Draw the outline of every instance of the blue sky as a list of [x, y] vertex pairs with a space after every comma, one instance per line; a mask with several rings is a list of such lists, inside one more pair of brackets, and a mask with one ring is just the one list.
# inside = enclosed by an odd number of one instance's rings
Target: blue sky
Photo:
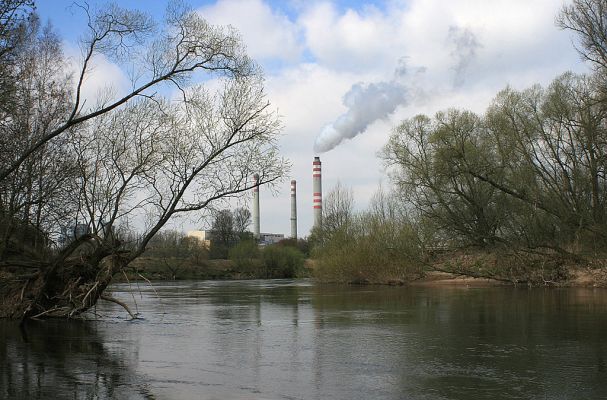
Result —
[[[323, 186], [326, 194], [338, 181], [353, 191], [357, 208], [364, 209], [380, 183], [387, 188], [389, 181], [377, 153], [386, 142], [392, 128], [400, 121], [420, 113], [430, 114], [451, 107], [463, 108], [482, 113], [497, 92], [509, 85], [520, 90], [536, 83], [546, 85], [559, 74], [569, 70], [583, 72], [588, 70], [572, 47], [571, 33], [558, 30], [554, 24], [555, 15], [564, 3], [559, 0], [450, 0], [322, 1], [207, 0], [189, 2], [203, 17], [215, 24], [231, 24], [239, 30], [249, 52], [264, 68], [269, 99], [282, 116], [284, 128], [280, 144], [283, 154], [293, 162], [293, 170], [277, 193], [261, 192], [261, 231], [287, 234], [289, 230], [289, 180], [298, 180], [299, 234], [306, 237], [312, 224], [312, 161], [315, 154], [313, 147], [321, 131], [353, 137], [342, 141], [338, 146], [320, 155], [323, 162]], [[84, 16], [69, 0], [47, 0], [38, 2], [38, 11], [43, 20], [50, 19], [64, 39], [67, 53], [77, 58], [77, 39], [85, 30]], [[117, 88], [128, 84], [120, 67], [102, 59], [88, 83], [90, 95], [110, 81]], [[125, 0], [117, 3], [125, 7], [140, 7], [160, 19], [166, 1]], [[392, 93], [393, 102], [377, 108], [373, 95], [382, 94]], [[176, 228], [185, 229], [196, 227], [195, 223], [184, 221]], [[106, 2], [95, 0], [88, 3], [101, 8]]]
[[[86, 26], [82, 11], [74, 3], [85, 3], [77, 0], [39, 0], [36, 5], [38, 12], [44, 20], [50, 19], [65, 40], [75, 41]], [[298, 0], [274, 0], [265, 2], [275, 11], [286, 16], [292, 20], [296, 20], [302, 9], [314, 1]], [[162, 18], [167, 1], [121, 0], [115, 3], [123, 7], [142, 10], [158, 18]], [[374, 7], [380, 10], [385, 10], [386, 2], [380, 1], [368, 1], [340, 0], [331, 2], [337, 10], [344, 11], [349, 9], [356, 10], [363, 10], [369, 7]], [[216, 0], [194, 0], [185, 2], [195, 9], [216, 4]], [[86, 0], [91, 7], [103, 7], [109, 1], [99, 0]]]

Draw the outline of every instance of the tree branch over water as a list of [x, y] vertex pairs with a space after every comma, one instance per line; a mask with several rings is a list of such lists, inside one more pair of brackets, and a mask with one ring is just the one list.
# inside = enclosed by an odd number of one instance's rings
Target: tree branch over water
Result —
[[[83, 61], [73, 90], [68, 89], [70, 80], [60, 71], [51, 71], [47, 75], [64, 79], [47, 80], [49, 97], [38, 113], [6, 114], [3, 120], [0, 151], [7, 155], [0, 164], [0, 217], [7, 227], [2, 232], [1, 262], [31, 269], [32, 264], [23, 258], [50, 258], [51, 262], [23, 285], [23, 274], [13, 273], [0, 288], [0, 317], [73, 317], [86, 311], [100, 298], [113, 277], [144, 252], [151, 239], [177, 214], [203, 211], [220, 201], [241, 195], [253, 187], [252, 174], [259, 173], [261, 185], [281, 180], [290, 165], [278, 153], [276, 141], [282, 125], [266, 98], [261, 70], [246, 54], [239, 37], [232, 29], [212, 26], [195, 13], [178, 3], [171, 3], [167, 10], [166, 25], [159, 27], [145, 14], [114, 7], [94, 12], [85, 4], [80, 7], [88, 19], [88, 32], [83, 39]], [[90, 74], [93, 60], [99, 54], [116, 61], [128, 59], [137, 71], [129, 93], [87, 109], [82, 94], [84, 82]], [[194, 71], [204, 71], [221, 84], [213, 91], [189, 82]], [[52, 250], [48, 243], [49, 238], [69, 240], [76, 226], [87, 231], [61, 251]], [[158, 94], [163, 83], [177, 85], [182, 95], [180, 99], [169, 99]], [[45, 50], [60, 63], [64, 63], [58, 40], [51, 37]], [[61, 151], [65, 167], [59, 168], [52, 157], [45, 162], [58, 170], [50, 176], [40, 161]], [[38, 125], [38, 116], [56, 104], [63, 104], [43, 126]], [[10, 132], [19, 132], [27, 138], [18, 146], [9, 138]], [[43, 192], [44, 182], [59, 178], [62, 183], [53, 186], [53, 192]], [[31, 71], [43, 71], [47, 65], [34, 57]], [[19, 242], [18, 236], [41, 238], [33, 250], [29, 239]], [[23, 87], [21, 92], [32, 98], [40, 94]], [[145, 227], [136, 234], [129, 228], [135, 223]], [[38, 43], [36, 28], [29, 41]], [[60, 234], [56, 230], [58, 225], [64, 228]], [[32, 80], [41, 79], [36, 72]]]

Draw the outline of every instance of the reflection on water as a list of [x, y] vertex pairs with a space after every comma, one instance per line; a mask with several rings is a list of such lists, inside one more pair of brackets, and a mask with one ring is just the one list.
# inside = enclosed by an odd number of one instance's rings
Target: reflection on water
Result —
[[15, 322], [1, 321], [0, 326], [0, 362], [3, 367], [0, 371], [0, 398], [13, 399], [102, 399], [145, 398], [147, 394], [145, 383], [133, 379], [135, 375], [130, 370], [130, 364], [138, 362], [137, 349], [129, 346], [116, 346], [116, 340], [99, 333], [97, 325], [81, 321], [61, 321], [31, 322], [22, 329]]
[[438, 288], [315, 286], [308, 281], [272, 281], [167, 283], [152, 288], [115, 285], [114, 296], [136, 305], [144, 319], [132, 322], [112, 317], [124, 313], [113, 304], [99, 304], [99, 320], [84, 322], [51, 321], [28, 324], [25, 339], [16, 323], [0, 321], [0, 367], [0, 398], [45, 399], [49, 398], [132, 399], [550, 399], [607, 399], [607, 291], [586, 289]]

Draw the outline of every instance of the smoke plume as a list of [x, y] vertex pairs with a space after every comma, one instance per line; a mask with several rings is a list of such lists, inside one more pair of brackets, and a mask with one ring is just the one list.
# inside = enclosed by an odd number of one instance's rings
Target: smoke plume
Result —
[[314, 143], [314, 150], [316, 154], [326, 152], [334, 148], [345, 140], [353, 138], [366, 130], [369, 125], [377, 120], [385, 118], [394, 112], [398, 106], [407, 103], [407, 88], [398, 79], [407, 72], [402, 64], [395, 72], [395, 76], [390, 82], [366, 83], [358, 83], [352, 86], [343, 98], [343, 104], [349, 109], [332, 123], [324, 127]]
[[455, 62], [453, 69], [455, 73], [453, 83], [455, 88], [459, 88], [465, 83], [465, 79], [468, 68], [476, 56], [476, 52], [481, 46], [477, 39], [476, 35], [469, 29], [455, 26], [450, 26], [448, 39], [452, 47], [451, 56]]

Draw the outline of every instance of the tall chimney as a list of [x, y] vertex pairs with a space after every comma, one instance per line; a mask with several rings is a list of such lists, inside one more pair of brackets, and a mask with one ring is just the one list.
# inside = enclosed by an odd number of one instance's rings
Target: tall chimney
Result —
[[260, 220], [259, 197], [259, 174], [254, 174], [253, 201], [253, 234], [255, 239], [260, 239]]
[[291, 238], [297, 239], [297, 218], [296, 195], [296, 180], [291, 180], [291, 234]]
[[313, 163], [313, 201], [314, 223], [314, 227], [320, 229], [322, 228], [322, 194], [321, 171], [321, 162], [319, 157], [315, 157]]

